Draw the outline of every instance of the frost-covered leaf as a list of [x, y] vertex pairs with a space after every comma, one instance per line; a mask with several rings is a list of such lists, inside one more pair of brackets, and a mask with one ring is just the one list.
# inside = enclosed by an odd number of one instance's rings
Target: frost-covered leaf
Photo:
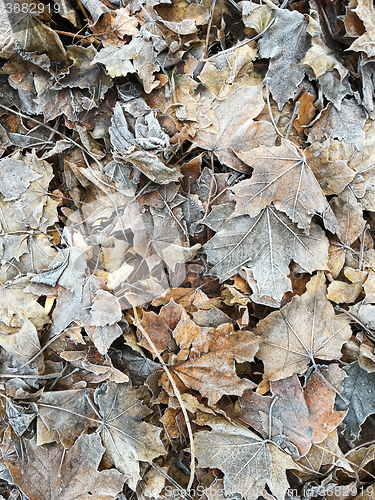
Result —
[[254, 218], [262, 209], [273, 203], [277, 209], [285, 212], [298, 227], [304, 229], [307, 234], [312, 216], [316, 213], [322, 215], [326, 226], [331, 232], [335, 232], [336, 221], [320, 186], [300, 150], [292, 142], [283, 140], [281, 146], [268, 148], [263, 146], [258, 148], [236, 153], [239, 158], [254, 169], [251, 178], [235, 185], [232, 189], [236, 196], [236, 208], [233, 216], [247, 214]]
[[324, 273], [319, 272], [317, 276], [312, 277], [307, 286], [307, 291], [301, 296], [294, 296], [291, 301], [279, 311], [274, 312], [259, 322], [255, 332], [265, 337], [256, 356], [263, 361], [265, 368], [265, 377], [270, 380], [278, 380], [289, 376], [295, 373], [302, 374], [315, 359], [326, 360], [340, 359], [342, 346], [352, 336], [348, 317], [341, 315], [336, 315], [330, 302], [326, 299], [327, 289], [325, 284]]
[[99, 464], [105, 450], [100, 441], [100, 437], [96, 434], [82, 434], [73, 447], [67, 452], [60, 443], [55, 443], [38, 447], [36, 437], [26, 440], [25, 447], [25, 453], [32, 459], [24, 468], [18, 463], [8, 462], [8, 466], [14, 482], [20, 487], [30, 500], [40, 500], [41, 498], [53, 500], [70, 500], [74, 498], [86, 498], [114, 500], [123, 488], [124, 476], [114, 469], [110, 470], [98, 471]]
[[288, 100], [293, 97], [305, 74], [305, 70], [302, 61], [309, 47], [309, 36], [307, 32], [307, 22], [304, 16], [297, 11], [290, 11], [286, 9], [279, 9], [274, 11], [274, 16], [275, 22], [265, 33], [259, 41], [260, 57], [271, 59], [269, 68], [266, 75], [265, 79], [280, 110]]
[[346, 440], [351, 441], [357, 438], [361, 430], [361, 426], [365, 421], [367, 417], [375, 412], [375, 392], [373, 388], [375, 380], [375, 372], [368, 373], [358, 365], [357, 361], [343, 368], [348, 376], [344, 380], [344, 385], [341, 394], [337, 396], [336, 403], [337, 410], [349, 410], [344, 420], [346, 425], [343, 433]]
[[295, 225], [283, 214], [271, 207], [267, 207], [256, 217], [252, 218], [246, 215], [239, 216], [224, 222], [216, 234], [203, 248], [207, 255], [209, 262], [215, 266], [209, 272], [224, 281], [237, 273], [242, 269], [250, 269], [259, 288], [260, 295], [268, 295], [279, 302], [286, 291], [291, 289], [291, 283], [288, 277], [289, 271], [289, 264], [292, 260], [311, 273], [316, 269], [326, 269], [328, 258], [328, 242], [321, 228], [312, 222], [308, 236]]
[[264, 104], [261, 86], [242, 86], [223, 100], [213, 101], [216, 105], [214, 112], [216, 122], [206, 129], [198, 131], [194, 138], [198, 146], [208, 150], [213, 151], [221, 162], [238, 171], [247, 171], [246, 167], [233, 152], [233, 150], [241, 150], [244, 144], [248, 147], [256, 147], [260, 144], [273, 145], [275, 138], [275, 132], [268, 122], [254, 122], [253, 119], [262, 111]]
[[[275, 495], [280, 494], [281, 485], [275, 482], [276, 477], [271, 474], [277, 474], [286, 483], [286, 469], [294, 467], [292, 462], [285, 453], [276, 450], [270, 445], [248, 429], [228, 424], [216, 424], [212, 426], [212, 431], [203, 431], [195, 435], [196, 451], [199, 467], [211, 467], [220, 469], [224, 474], [224, 482], [225, 496], [238, 493], [248, 500], [255, 500], [263, 491], [266, 485], [276, 487]], [[276, 473], [276, 467], [282, 469]], [[276, 497], [281, 500], [281, 496]]]

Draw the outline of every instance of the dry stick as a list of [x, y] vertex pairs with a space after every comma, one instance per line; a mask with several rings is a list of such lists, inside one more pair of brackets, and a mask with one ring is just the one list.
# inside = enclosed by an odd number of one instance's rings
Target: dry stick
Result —
[[206, 59], [207, 55], [209, 40], [210, 32], [212, 24], [213, 18], [214, 9], [216, 4], [216, 0], [213, 0], [210, 13], [209, 21], [207, 29], [207, 34], [206, 38], [204, 55], [204, 59]]
[[168, 368], [150, 337], [140, 322], [137, 310], [135, 306], [133, 306], [133, 310], [134, 316], [133, 321], [134, 323], [144, 336], [151, 347], [155, 355], [158, 359], [162, 366], [173, 388], [175, 394], [181, 407], [186, 424], [190, 442], [191, 461], [190, 462], [190, 479], [187, 487], [187, 491], [191, 490], [194, 481], [195, 475], [195, 452], [194, 439], [190, 423], [185, 405], [182, 399], [181, 394]]
[[280, 9], [273, 1], [269, 0], [261, 0], [266, 4], [272, 9], [276, 10]]
[[213, 190], [213, 186], [215, 181], [214, 168], [213, 156], [213, 152], [211, 152], [211, 165], [212, 169], [211, 176], [211, 180], [209, 194], [207, 202], [207, 204], [204, 216], [202, 220], [203, 220], [207, 217], [211, 201], [212, 192]]
[[271, 27], [274, 23], [275, 19], [273, 18], [266, 28], [260, 33], [253, 37], [244, 41], [237, 45], [224, 50], [213, 55], [208, 58], [201, 59], [202, 62], [206, 62], [211, 60], [214, 58], [222, 55], [237, 49], [253, 41], [255, 41], [262, 37]]

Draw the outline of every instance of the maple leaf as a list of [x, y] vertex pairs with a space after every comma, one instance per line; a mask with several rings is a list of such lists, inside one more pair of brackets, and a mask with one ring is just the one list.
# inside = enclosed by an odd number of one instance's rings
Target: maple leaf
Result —
[[321, 112], [315, 120], [312, 126], [309, 130], [308, 138], [309, 142], [322, 142], [327, 139], [331, 138], [341, 140], [347, 143], [353, 144], [357, 150], [361, 150], [365, 144], [365, 133], [363, 129], [365, 122], [365, 111], [352, 99], [346, 99], [342, 101], [340, 110], [336, 109], [332, 104], [328, 104]]
[[308, 164], [313, 172], [321, 187], [325, 195], [338, 194], [353, 180], [356, 174], [356, 170], [348, 165], [348, 146], [344, 142], [328, 139], [322, 143], [315, 142], [309, 147], [304, 150], [304, 155]]
[[287, 488], [286, 469], [299, 468], [288, 455], [279, 450], [273, 445], [268, 443], [249, 430], [245, 428], [228, 424], [212, 424], [212, 431], [199, 432], [195, 436], [196, 455], [198, 459], [199, 467], [213, 467], [221, 469], [224, 474], [224, 483], [225, 495], [239, 493], [247, 500], [254, 500], [260, 496], [267, 484], [280, 500], [284, 498]]
[[307, 52], [301, 64], [309, 65], [314, 71], [316, 78], [318, 78], [329, 71], [337, 70], [340, 76], [341, 82], [348, 72], [348, 71], [339, 60], [339, 52], [331, 43], [331, 46], [327, 43], [328, 41], [324, 34], [320, 21], [319, 10], [318, 4], [312, 1], [312, 6], [309, 18], [309, 24], [306, 30], [312, 37], [312, 45]]
[[72, 448], [67, 452], [61, 444], [56, 443], [38, 447], [35, 437], [25, 441], [25, 451], [28, 456], [34, 458], [24, 468], [17, 464], [7, 463], [13, 479], [30, 500], [39, 500], [43, 498], [53, 500], [70, 500], [74, 498], [86, 498], [91, 497], [98, 500], [105, 498], [109, 500], [114, 500], [122, 489], [124, 481], [124, 476], [116, 470], [110, 470], [98, 471], [98, 467], [105, 450], [100, 441], [100, 437], [96, 434], [81, 434]]
[[329, 285], [327, 298], [332, 301], [338, 303], [350, 303], [355, 301], [361, 293], [363, 284], [367, 277], [368, 273], [363, 271], [361, 271], [348, 267], [346, 267], [344, 271], [345, 276], [351, 281], [351, 283], [347, 283], [340, 281], [334, 281]]
[[[298, 447], [299, 454], [303, 456], [307, 454], [313, 443], [321, 443], [334, 428], [345, 418], [346, 412], [337, 412], [333, 411], [336, 393], [323, 376], [318, 372], [314, 372], [309, 378], [304, 389], [303, 389], [296, 375], [271, 382], [270, 387], [273, 397], [263, 396], [246, 390], [241, 398], [241, 419], [262, 434], [265, 439], [269, 436], [281, 447], [293, 453], [293, 448], [289, 444], [288, 440]], [[268, 428], [271, 422], [271, 429]]]
[[4, 326], [18, 329], [22, 327], [24, 322], [23, 318], [28, 318], [39, 331], [45, 324], [50, 322], [48, 315], [46, 315], [44, 309], [37, 301], [38, 297], [34, 294], [25, 292], [25, 288], [30, 284], [26, 277], [20, 277], [12, 282], [0, 287], [0, 319], [3, 324], [1, 328], [4, 333], [5, 329]]
[[[145, 312], [142, 319], [141, 323], [143, 327], [147, 332], [158, 351], [162, 352], [167, 349], [170, 350], [174, 350], [176, 346], [171, 335], [180, 320], [183, 311], [183, 307], [176, 304], [172, 298], [167, 305], [162, 307], [159, 314], [157, 315], [153, 312]], [[144, 337], [143, 337], [138, 344], [152, 352], [153, 352], [152, 348]]]
[[67, 54], [74, 64], [70, 66], [68, 72], [64, 77], [59, 79], [52, 87], [55, 90], [60, 90], [64, 88], [72, 88], [77, 87], [81, 89], [88, 88], [91, 95], [95, 102], [101, 101], [108, 90], [112, 85], [112, 79], [106, 75], [103, 67], [97, 64], [95, 65], [91, 64], [97, 53], [96, 49], [93, 46], [85, 47], [72, 46], [67, 48]]
[[209, 273], [219, 277], [222, 282], [242, 270], [250, 269], [259, 289], [259, 295], [268, 295], [279, 302], [286, 291], [291, 289], [291, 283], [288, 277], [289, 271], [289, 263], [293, 260], [310, 273], [317, 269], [326, 269], [328, 257], [328, 243], [321, 229], [315, 224], [311, 223], [309, 236], [300, 230], [283, 214], [271, 207], [267, 207], [255, 218], [244, 215], [223, 222], [215, 236], [204, 245], [203, 250], [207, 253], [208, 261], [215, 265]]
[[236, 196], [236, 209], [232, 216], [247, 214], [254, 218], [261, 210], [273, 202], [276, 208], [286, 213], [298, 227], [304, 229], [307, 234], [312, 216], [316, 213], [321, 214], [327, 227], [331, 232], [335, 232], [336, 221], [325, 197], [314, 175], [296, 146], [289, 141], [282, 140], [281, 146], [268, 148], [263, 146], [248, 151], [236, 152], [239, 158], [254, 169], [251, 179], [245, 180], [233, 186], [232, 190]]
[[271, 124], [267, 122], [254, 122], [253, 119], [262, 111], [264, 104], [261, 86], [254, 86], [250, 87], [245, 85], [236, 90], [223, 100], [214, 101], [213, 104], [218, 104], [215, 108], [214, 113], [217, 122], [206, 128], [198, 131], [194, 138], [195, 143], [200, 147], [214, 152], [217, 157], [221, 162], [238, 171], [247, 171], [246, 167], [232, 151], [240, 149], [242, 144], [255, 147], [262, 143], [270, 146], [274, 144], [275, 134]]
[[2, 1], [0, 4], [0, 14], [3, 21], [0, 30], [0, 53], [2, 57], [9, 58], [18, 52], [26, 59], [33, 61], [37, 65], [41, 65], [43, 69], [52, 73], [57, 74], [65, 72], [71, 64], [64, 47], [57, 33], [42, 21], [51, 21], [51, 12], [41, 1], [35, 4], [35, 11], [31, 7], [31, 2], [25, 2], [29, 8], [26, 14], [22, 16], [22, 4], [16, 1], [13, 5], [11, 10], [6, 6], [6, 2]]
[[274, 17], [275, 21], [271, 27], [265, 32], [259, 42], [259, 55], [263, 58], [270, 58], [270, 64], [265, 79], [280, 110], [288, 100], [289, 98], [293, 97], [298, 86], [304, 77], [305, 71], [302, 61], [309, 46], [309, 36], [306, 30], [307, 26], [307, 22], [302, 14], [296, 11], [289, 11], [285, 9], [274, 10]]
[[375, 11], [373, 3], [368, 0], [357, 0], [357, 7], [353, 10], [362, 21], [366, 29], [365, 33], [363, 34], [353, 42], [349, 48], [351, 50], [358, 51], [362, 51], [366, 53], [370, 57], [375, 56], [374, 43], [373, 43], [375, 32]]
[[339, 467], [351, 473], [354, 471], [342, 452], [338, 444], [338, 431], [336, 429], [329, 433], [326, 439], [317, 445], [312, 445], [309, 452], [297, 462], [302, 466], [302, 471], [293, 472], [304, 481], [310, 480], [317, 475], [324, 466], [333, 462]]
[[323, 272], [319, 272], [317, 276], [312, 277], [308, 284], [306, 293], [301, 296], [296, 296], [292, 298], [291, 302], [278, 311], [273, 312], [266, 318], [260, 321], [256, 329], [256, 333], [265, 337], [264, 341], [260, 346], [257, 357], [262, 360], [265, 366], [265, 377], [269, 380], [278, 380], [289, 376], [295, 373], [301, 374], [305, 372], [311, 362], [315, 365], [315, 359], [328, 360], [340, 359], [341, 355], [341, 347], [352, 336], [348, 318], [342, 315], [336, 316], [333, 307], [326, 298], [327, 291]]
[[354, 362], [344, 368], [347, 375], [345, 379], [341, 394], [337, 396], [336, 403], [337, 410], [347, 410], [348, 412], [344, 420], [346, 426], [343, 433], [345, 440], [352, 441], [358, 437], [362, 425], [368, 416], [374, 413], [375, 409], [375, 397], [372, 389], [375, 378], [375, 373], [368, 373], [359, 366], [358, 362]]
[[97, 410], [90, 398], [88, 391], [62, 391], [45, 393], [38, 404], [40, 416], [48, 430], [55, 429], [59, 432], [61, 440], [70, 445], [76, 439], [82, 430], [93, 426], [99, 427], [105, 451], [104, 459], [107, 464], [113, 465], [124, 474], [130, 487], [134, 490], [140, 477], [139, 472], [139, 461], [151, 461], [165, 451], [159, 436], [161, 429], [140, 420], [150, 412], [141, 402], [135, 389], [131, 388], [131, 384], [118, 384], [111, 382], [103, 384], [97, 388], [94, 394], [94, 401], [98, 408]]
[[[226, 57], [224, 68], [222, 59], [219, 55], [211, 62], [207, 61], [199, 75], [199, 80], [220, 99], [224, 99], [238, 88], [245, 85], [251, 86], [260, 85], [262, 81], [257, 82], [256, 77], [251, 70], [253, 67], [253, 62], [257, 54], [256, 48], [248, 45], [238, 47], [234, 52]], [[184, 84], [183, 89], [186, 85], [185, 81], [181, 81]], [[190, 81], [195, 83], [194, 80]]]
[[[250, 332], [234, 332], [232, 324], [222, 324], [218, 328], [200, 327], [183, 311], [180, 320], [172, 333], [181, 350], [177, 355], [172, 356], [170, 369], [186, 386], [198, 391], [209, 400], [210, 405], [214, 404], [225, 394], [241, 395], [245, 389], [253, 388], [254, 384], [249, 380], [239, 378], [236, 373], [236, 361], [240, 363], [253, 360], [258, 348], [260, 340]], [[163, 374], [159, 382], [171, 393], [171, 389], [169, 379]]]

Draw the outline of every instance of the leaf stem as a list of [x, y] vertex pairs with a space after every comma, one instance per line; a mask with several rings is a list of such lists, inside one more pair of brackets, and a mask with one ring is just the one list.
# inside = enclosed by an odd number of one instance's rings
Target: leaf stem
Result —
[[191, 490], [194, 481], [195, 475], [195, 450], [193, 433], [185, 405], [182, 399], [181, 394], [168, 368], [150, 337], [140, 322], [137, 310], [135, 306], [133, 306], [133, 311], [134, 315], [133, 322], [136, 327], [140, 330], [151, 347], [155, 355], [158, 359], [162, 366], [171, 384], [182, 411], [186, 424], [190, 442], [190, 451], [191, 455], [190, 466], [190, 479], [187, 487], [187, 491]]

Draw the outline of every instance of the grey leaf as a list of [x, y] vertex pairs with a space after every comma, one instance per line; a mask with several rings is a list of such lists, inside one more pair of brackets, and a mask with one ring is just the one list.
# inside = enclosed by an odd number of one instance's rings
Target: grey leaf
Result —
[[293, 97], [298, 86], [304, 78], [305, 70], [304, 66], [300, 64], [304, 57], [309, 47], [309, 41], [310, 37], [306, 31], [308, 23], [303, 15], [296, 11], [289, 11], [286, 9], [278, 9], [274, 11], [275, 17], [275, 21], [273, 25], [263, 36], [259, 42], [260, 51], [259, 55], [263, 58], [271, 58], [270, 65], [265, 78], [265, 83], [267, 83], [280, 110], [289, 99]]
[[362, 425], [368, 416], [375, 413], [375, 372], [368, 373], [359, 366], [357, 361], [343, 368], [347, 374], [347, 378], [345, 378], [342, 393], [342, 398], [337, 395], [336, 402], [336, 406], [337, 410], [349, 410], [344, 420], [346, 426], [343, 434], [346, 439], [351, 441], [358, 437]]
[[16, 200], [21, 194], [27, 190], [31, 182], [41, 177], [41, 175], [30, 168], [22, 161], [10, 158], [7, 158], [0, 160], [0, 191], [4, 198], [4, 201]]

